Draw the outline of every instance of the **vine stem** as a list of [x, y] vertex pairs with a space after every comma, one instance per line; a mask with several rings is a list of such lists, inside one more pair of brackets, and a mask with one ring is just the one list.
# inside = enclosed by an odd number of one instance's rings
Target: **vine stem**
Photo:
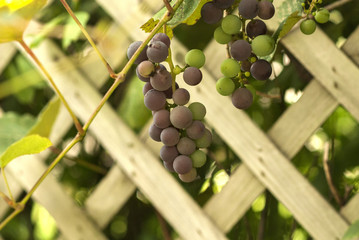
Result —
[[24, 40], [20, 40], [19, 43], [35, 62], [45, 75], [54, 89], [57, 94], [72, 118], [76, 128], [78, 132], [82, 133], [83, 131], [82, 125], [80, 123], [75, 114], [74, 114], [66, 100], [62, 94], [53, 80], [53, 79], [49, 73], [37, 57], [31, 49], [25, 42]]
[[125, 80], [126, 75], [130, 69], [134, 62], [138, 57], [141, 52], [153, 37], [163, 25], [171, 19], [176, 11], [184, 0], [177, 0], [177, 1], [173, 8], [173, 12], [171, 14], [168, 10], [166, 13], [161, 19], [156, 26], [149, 35], [143, 42], [131, 58], [127, 63], [122, 70], [117, 76], [116, 80], [106, 93], [95, 110], [90, 117], [83, 127], [81, 133], [80, 131], [62, 151], [44, 172], [31, 189], [21, 201], [20, 203], [16, 204], [16, 210], [11, 213], [0, 225], [0, 231], [9, 222], [23, 210], [25, 205], [31, 197], [35, 191], [50, 173], [52, 170], [60, 161], [72, 148], [75, 145], [83, 139], [89, 127], [101, 109], [117, 87], [121, 83]]
[[60, 0], [66, 10], [76, 23], [89, 42], [90, 44], [94, 49], [98, 55], [108, 71], [110, 75], [110, 77], [115, 79], [117, 78], [117, 74], [114, 71], [110, 65], [106, 60], [102, 54], [99, 50], [91, 37], [84, 27], [78, 19], [66, 1], [67, 0]]
[[2, 174], [4, 179], [5, 184], [7, 188], [11, 201], [15, 202], [13, 195], [9, 186], [7, 178], [5, 172], [5, 168], [3, 167], [1, 167]]

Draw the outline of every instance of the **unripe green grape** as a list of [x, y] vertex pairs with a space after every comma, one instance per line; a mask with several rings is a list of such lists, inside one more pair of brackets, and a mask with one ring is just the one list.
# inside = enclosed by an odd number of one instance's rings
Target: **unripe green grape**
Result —
[[235, 89], [235, 85], [232, 79], [231, 79], [227, 77], [222, 77], [224, 78], [220, 78], [216, 83], [216, 89], [218, 93], [224, 96], [228, 96], [228, 95], [232, 94], [232, 93]]
[[314, 20], [310, 19], [306, 20], [305, 20], [301, 22], [300, 27], [301, 32], [307, 35], [313, 34], [316, 29], [316, 24]]
[[188, 107], [192, 113], [193, 117], [193, 120], [201, 120], [205, 117], [206, 113], [206, 109], [204, 105], [202, 103], [198, 102], [192, 102]]
[[215, 41], [219, 43], [220, 44], [225, 44], [229, 43], [232, 39], [231, 35], [228, 34], [223, 31], [221, 27], [217, 27], [215, 31], [214, 32], [214, 37]]
[[253, 53], [254, 53], [258, 56], [266, 56], [270, 54], [274, 51], [275, 45], [274, 39], [271, 37], [267, 35], [259, 35], [253, 39], [252, 44], [251, 43]]
[[238, 16], [234, 15], [228, 15], [224, 18], [223, 19], [221, 25], [223, 31], [228, 34], [236, 34], [240, 32], [241, 28], [241, 21]]
[[230, 58], [223, 61], [220, 68], [221, 68], [221, 71], [224, 76], [231, 78], [231, 77], [235, 77], [240, 71], [240, 64], [235, 60]]
[[206, 154], [202, 151], [200, 150], [196, 150], [195, 152], [190, 155], [190, 157], [192, 160], [192, 164], [194, 168], [199, 168], [203, 166], [206, 162], [207, 158]]
[[205, 56], [203, 52], [201, 50], [197, 49], [191, 49], [185, 56], [185, 61], [189, 66], [194, 67], [201, 68], [205, 63]]
[[322, 24], [328, 22], [330, 15], [329, 11], [326, 9], [321, 9], [317, 11], [314, 17], [317, 22]]

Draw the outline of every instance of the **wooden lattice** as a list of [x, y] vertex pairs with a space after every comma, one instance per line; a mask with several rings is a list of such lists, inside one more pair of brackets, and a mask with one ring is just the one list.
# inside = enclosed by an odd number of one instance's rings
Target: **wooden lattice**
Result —
[[[210, 43], [206, 50], [207, 62], [203, 70], [204, 80], [199, 88], [191, 88], [191, 100], [203, 102], [207, 108], [207, 121], [242, 160], [243, 164], [232, 174], [228, 182], [221, 192], [213, 196], [202, 209], [197, 204], [182, 188], [163, 167], [158, 160], [158, 145], [148, 141], [144, 134], [137, 137], [124, 123], [110, 106], [106, 105], [90, 128], [90, 135], [96, 138], [112, 157], [116, 163], [87, 200], [83, 209], [77, 206], [74, 201], [64, 190], [54, 174], [48, 177], [34, 194], [33, 199], [45, 207], [54, 218], [64, 239], [106, 239], [101, 229], [105, 227], [137, 188], [146, 196], [153, 205], [184, 239], [195, 239], [212, 240], [227, 239], [226, 234], [250, 207], [253, 202], [266, 188], [292, 212], [296, 220], [316, 239], [340, 239], [350, 224], [359, 218], [359, 195], [354, 196], [341, 211], [337, 212], [298, 171], [290, 161], [314, 132], [331, 114], [341, 104], [359, 121], [358, 69], [359, 59], [359, 27], [349, 38], [341, 50], [319, 29], [312, 36], [306, 36], [295, 30], [281, 41], [284, 45], [314, 77], [305, 89], [301, 98], [286, 111], [267, 133], [259, 129], [245, 113], [234, 109], [229, 98], [220, 97], [215, 91], [215, 81], [218, 77], [218, 65], [226, 56], [218, 44]], [[82, 121], [86, 120], [97, 105], [101, 97], [97, 90], [107, 78], [107, 70], [103, 68], [94, 52], [90, 52], [80, 66], [76, 66], [49, 40], [45, 40], [35, 51], [52, 75], [57, 85], [71, 104], [76, 114]], [[150, 17], [161, 1], [97, 0], [98, 4], [113, 18], [114, 22], [107, 34], [99, 44], [102, 51], [112, 66], [118, 65], [125, 56], [125, 50], [132, 40], [144, 39], [145, 34], [137, 28]], [[14, 194], [18, 196], [24, 190], [30, 189], [46, 167], [42, 160], [49, 154], [45, 152], [39, 156], [25, 156], [9, 165], [7, 170]], [[62, 109], [54, 127], [53, 134], [50, 138], [54, 144], [59, 142], [71, 126], [72, 122], [66, 111]], [[16, 52], [16, 44], [1, 44], [0, 51], [3, 56], [0, 61], [1, 72]], [[172, 44], [175, 57], [187, 52], [183, 45], [174, 39]], [[0, 201], [0, 213], [3, 217], [8, 207]], [[274, 1], [279, 5], [281, 1]]]

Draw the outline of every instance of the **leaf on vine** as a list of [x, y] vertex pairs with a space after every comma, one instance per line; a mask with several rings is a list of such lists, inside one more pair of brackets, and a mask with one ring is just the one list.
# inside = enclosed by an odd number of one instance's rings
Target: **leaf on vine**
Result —
[[[156, 26], [158, 24], [159, 20], [156, 20], [156, 21], [152, 18], [151, 18], [144, 24], [140, 27], [141, 29], [147, 33], [151, 32]], [[171, 40], [173, 37], [173, 32], [171, 27], [167, 25], [166, 26], [166, 34]], [[162, 28], [157, 32], [164, 32], [163, 28]]]
[[46, 4], [46, 0], [0, 0], [0, 43], [8, 42], [13, 41], [21, 41], [23, 33], [32, 17]]
[[273, 39], [277, 42], [278, 42], [280, 38], [284, 37], [285, 35], [289, 33], [289, 32], [294, 26], [294, 25], [302, 19], [302, 17], [300, 16], [298, 11], [294, 12], [284, 20], [281, 23], [278, 28], [273, 35]]
[[359, 220], [355, 222], [348, 228], [348, 229], [344, 235], [342, 239], [343, 240], [355, 240], [359, 238]]
[[[71, 43], [77, 40], [81, 34], [81, 30], [71, 16], [68, 16], [67, 22], [64, 28], [64, 31], [62, 41], [62, 45], [63, 49], [67, 49]], [[87, 26], [86, 25], [89, 19], [89, 13], [85, 12], [75, 12], [75, 14], [78, 19], [83, 26]]]
[[36, 123], [31, 129], [28, 133], [27, 135], [32, 135], [36, 134], [41, 136], [44, 137], [49, 137], [50, 134], [54, 123], [58, 115], [60, 108], [61, 104], [61, 100], [57, 97], [51, 101], [44, 109], [39, 115]]
[[9, 146], [6, 150], [0, 157], [0, 164], [1, 168], [3, 168], [9, 163], [16, 158], [24, 155], [35, 154], [39, 153], [46, 149], [52, 145], [51, 141], [48, 138], [42, 137], [38, 135], [30, 135], [21, 139]]
[[201, 9], [204, 4], [213, 0], [201, 0], [199, 4], [197, 6], [193, 13], [184, 21], [182, 22], [188, 25], [193, 25], [198, 22], [201, 17]]
[[30, 115], [18, 115], [14, 113], [10, 112], [9, 113], [5, 113], [0, 119], [0, 154], [4, 152], [9, 146], [23, 137], [24, 137], [34, 124], [35, 124], [36, 120]]

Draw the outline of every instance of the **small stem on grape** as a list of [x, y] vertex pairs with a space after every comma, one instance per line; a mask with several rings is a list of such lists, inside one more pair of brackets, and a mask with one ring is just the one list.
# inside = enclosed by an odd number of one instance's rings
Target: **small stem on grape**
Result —
[[14, 204], [14, 200], [12, 200], [4, 193], [0, 191], [0, 197], [4, 199], [4, 200], [9, 206], [15, 208], [13, 207], [17, 204]]
[[45, 75], [54, 89], [57, 94], [67, 110], [71, 116], [73, 120], [75, 126], [78, 132], [82, 134], [83, 130], [82, 126], [76, 116], [71, 109], [69, 105], [62, 94], [53, 80], [53, 79], [49, 73], [34, 53], [29, 47], [22, 39], [21, 41], [19, 41], [20, 44], [29, 55], [35, 62]]
[[67, 3], [66, 0], [60, 0], [66, 10], [76, 23], [89, 42], [96, 52], [105, 66], [108, 71], [111, 78], [116, 79], [117, 77], [117, 75], [113, 70], [102, 54], [97, 47], [93, 40], [89, 34], [78, 19], [70, 7]]

